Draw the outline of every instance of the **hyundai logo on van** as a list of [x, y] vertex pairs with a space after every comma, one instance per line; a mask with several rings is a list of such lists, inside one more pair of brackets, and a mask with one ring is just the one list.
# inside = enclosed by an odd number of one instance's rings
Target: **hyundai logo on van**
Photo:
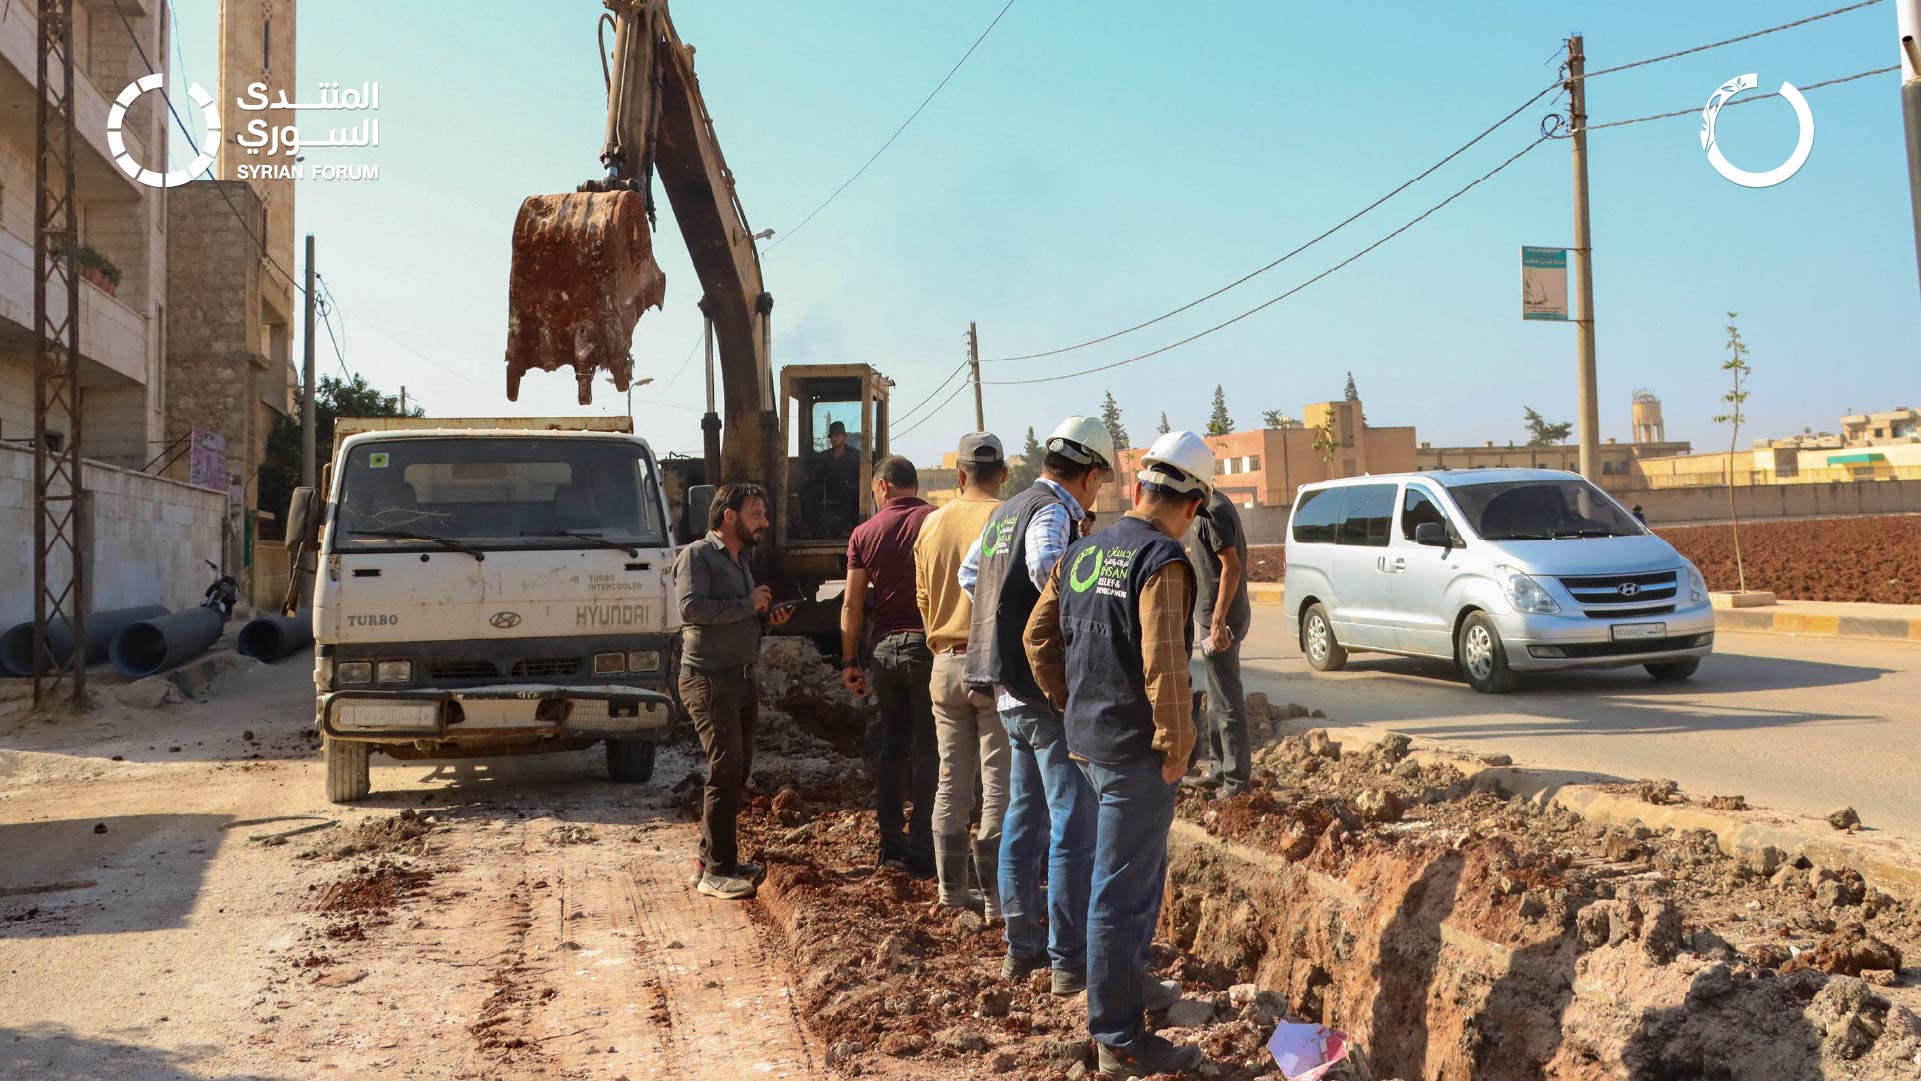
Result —
[[488, 621], [494, 627], [500, 629], [508, 629], [518, 626], [523, 619], [518, 613], [510, 611], [504, 611], [493, 614]]
[[1633, 582], [1625, 582], [1620, 585], [1618, 589], [1619, 594], [1624, 597], [1633, 597], [1637, 595], [1640, 590], [1639, 585]]

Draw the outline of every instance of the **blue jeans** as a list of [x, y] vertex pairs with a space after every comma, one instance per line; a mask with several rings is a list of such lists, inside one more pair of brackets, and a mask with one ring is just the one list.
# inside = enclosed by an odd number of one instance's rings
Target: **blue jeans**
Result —
[[1167, 850], [1177, 788], [1162, 779], [1162, 756], [1153, 755], [1119, 765], [1081, 764], [1098, 802], [1091, 902], [1087, 919], [1088, 1026], [1091, 1038], [1114, 1049], [1129, 1050], [1145, 1035], [1142, 983], [1149, 949], [1160, 914], [1168, 865]]
[[[1025, 706], [1000, 714], [1010, 742], [1009, 801], [1003, 821], [999, 875], [999, 885], [1009, 955], [1025, 959], [1048, 953], [1051, 968], [1079, 972], [1086, 966], [1086, 928], [1094, 848], [1095, 798], [1085, 776], [1070, 759], [1061, 718], [1046, 708]], [[1040, 925], [1042, 861], [1046, 863], [1047, 932], [1044, 940]]]

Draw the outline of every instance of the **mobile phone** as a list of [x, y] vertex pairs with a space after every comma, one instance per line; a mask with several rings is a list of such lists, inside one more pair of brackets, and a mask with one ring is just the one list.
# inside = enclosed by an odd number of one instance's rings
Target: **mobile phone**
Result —
[[797, 609], [803, 602], [799, 600], [792, 600], [776, 603], [770, 607], [770, 614], [774, 613], [791, 612]]

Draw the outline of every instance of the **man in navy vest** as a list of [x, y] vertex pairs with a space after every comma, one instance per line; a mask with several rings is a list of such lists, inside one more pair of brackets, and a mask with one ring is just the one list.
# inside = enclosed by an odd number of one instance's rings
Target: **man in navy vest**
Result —
[[1123, 1079], [1195, 1069], [1203, 1059], [1199, 1047], [1175, 1045], [1145, 1029], [1144, 1010], [1164, 1010], [1180, 998], [1179, 985], [1147, 974], [1148, 949], [1158, 920], [1167, 869], [1167, 843], [1178, 787], [1195, 740], [1188, 661], [1193, 643], [1195, 573], [1180, 542], [1212, 496], [1213, 454], [1195, 433], [1178, 431], [1161, 436], [1142, 459], [1130, 512], [1106, 530], [1073, 544], [1056, 564], [1026, 629], [1024, 645], [1035, 680], [1051, 702], [1063, 710], [1067, 746], [1097, 797], [1093, 881], [1087, 924], [1088, 1022], [1102, 1072]]
[[[1041, 475], [1029, 489], [1008, 499], [990, 517], [955, 577], [973, 600], [963, 680], [967, 685], [991, 689], [1010, 743], [1009, 792], [1002, 830], [998, 883], [1007, 948], [1002, 977], [1018, 980], [1046, 965], [1052, 968], [1052, 993], [1071, 996], [1086, 987], [1086, 926], [1093, 860], [1095, 800], [1088, 780], [1069, 758], [1061, 714], [1034, 681], [1022, 638], [1042, 585], [1070, 543], [1116, 459], [1112, 439], [1098, 418], [1076, 416], [1065, 419], [1047, 439]], [[1041, 928], [1043, 860], [1046, 866], [1045, 935]]]

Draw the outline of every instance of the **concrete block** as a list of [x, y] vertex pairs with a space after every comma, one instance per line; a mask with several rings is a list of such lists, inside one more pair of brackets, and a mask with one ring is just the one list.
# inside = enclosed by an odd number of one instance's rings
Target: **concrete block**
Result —
[[1710, 591], [1710, 599], [1712, 606], [1718, 609], [1763, 607], [1778, 604], [1776, 594], [1766, 591]]

